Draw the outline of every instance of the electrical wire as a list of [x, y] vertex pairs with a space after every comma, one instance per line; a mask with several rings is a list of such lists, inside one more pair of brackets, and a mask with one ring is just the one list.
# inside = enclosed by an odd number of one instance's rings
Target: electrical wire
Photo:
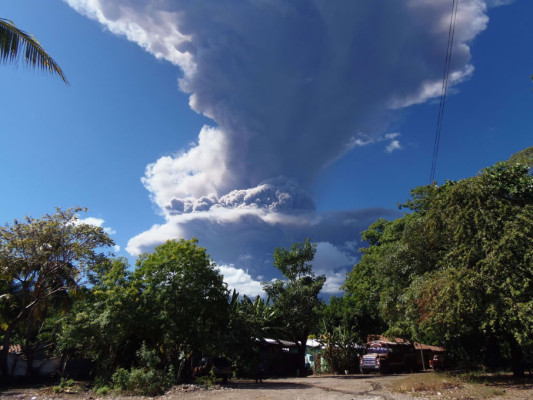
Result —
[[453, 45], [458, 4], [459, 0], [452, 0], [452, 9], [448, 36], [448, 40], [444, 65], [442, 85], [439, 108], [435, 138], [430, 177], [430, 185], [434, 183], [435, 172], [439, 149], [440, 139], [442, 129], [442, 125], [448, 84]]

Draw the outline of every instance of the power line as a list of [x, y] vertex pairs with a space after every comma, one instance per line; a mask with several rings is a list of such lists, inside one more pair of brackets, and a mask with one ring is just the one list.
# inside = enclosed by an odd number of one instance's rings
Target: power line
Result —
[[446, 97], [449, 77], [450, 66], [453, 47], [454, 36], [457, 13], [457, 9], [459, 0], [453, 0], [449, 29], [448, 40], [445, 59], [440, 100], [434, 146], [430, 176], [430, 184], [433, 184], [434, 180], [440, 140], [444, 111]]

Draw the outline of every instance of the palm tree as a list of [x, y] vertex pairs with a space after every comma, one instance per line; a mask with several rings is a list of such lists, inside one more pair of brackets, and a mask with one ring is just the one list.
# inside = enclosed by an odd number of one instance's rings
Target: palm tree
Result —
[[24, 53], [25, 62], [30, 66], [58, 75], [62, 79], [64, 83], [68, 85], [66, 77], [59, 66], [32, 35], [25, 32], [17, 28], [12, 21], [0, 17], [0, 63], [5, 63], [14, 62], [19, 55], [19, 51]]

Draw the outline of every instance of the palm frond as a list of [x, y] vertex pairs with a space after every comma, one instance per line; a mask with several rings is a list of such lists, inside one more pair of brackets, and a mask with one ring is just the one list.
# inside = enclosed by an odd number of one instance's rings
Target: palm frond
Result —
[[65, 84], [69, 84], [65, 75], [59, 66], [33, 36], [17, 28], [11, 20], [0, 18], [0, 62], [8, 63], [15, 62], [21, 53], [23, 53], [25, 62], [32, 67], [56, 74], [62, 79]]

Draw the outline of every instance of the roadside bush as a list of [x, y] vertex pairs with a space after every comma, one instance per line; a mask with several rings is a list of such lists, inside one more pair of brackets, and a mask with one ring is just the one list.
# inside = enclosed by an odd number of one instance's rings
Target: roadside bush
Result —
[[111, 379], [114, 389], [151, 396], [163, 393], [165, 389], [172, 385], [175, 381], [175, 370], [171, 366], [166, 373], [160, 366], [160, 360], [156, 353], [143, 344], [141, 349], [136, 353], [140, 360], [141, 367], [132, 367], [129, 371], [123, 368], [118, 368], [112, 376]]
[[99, 395], [104, 396], [108, 394], [111, 390], [111, 388], [105, 385], [100, 387], [96, 390], [96, 394]]
[[144, 368], [132, 368], [130, 371], [120, 368], [113, 374], [112, 379], [113, 387], [117, 390], [127, 391], [138, 394], [151, 396], [161, 394], [169, 385], [164, 373], [159, 370]]
[[325, 350], [323, 357], [327, 364], [329, 372], [343, 374], [345, 370], [356, 372], [359, 368], [359, 350], [349, 346], [339, 347], [341, 346], [328, 345]]
[[111, 378], [113, 385], [114, 388], [118, 390], [127, 390], [129, 386], [130, 376], [130, 372], [123, 368], [118, 368]]
[[354, 339], [346, 328], [341, 326], [337, 326], [332, 331], [320, 336], [320, 341], [325, 347], [323, 358], [327, 365], [328, 372], [343, 374], [345, 370], [355, 372], [359, 370], [359, 363], [360, 349], [358, 349], [354, 343]]
[[215, 386], [216, 380], [217, 379], [212, 368], [208, 374], [204, 376], [199, 377], [195, 379], [196, 383], [202, 385], [207, 388], [211, 388], [211, 387]]
[[164, 371], [145, 367], [143, 368], [133, 368], [129, 371], [120, 367], [113, 375], [111, 379], [114, 389], [138, 394], [151, 396], [163, 393], [165, 389], [171, 386], [173, 382], [173, 371], [169, 371], [166, 375]]
[[55, 393], [60, 393], [65, 389], [73, 387], [74, 381], [73, 379], [67, 379], [62, 377], [59, 385], [53, 387], [54, 394]]

